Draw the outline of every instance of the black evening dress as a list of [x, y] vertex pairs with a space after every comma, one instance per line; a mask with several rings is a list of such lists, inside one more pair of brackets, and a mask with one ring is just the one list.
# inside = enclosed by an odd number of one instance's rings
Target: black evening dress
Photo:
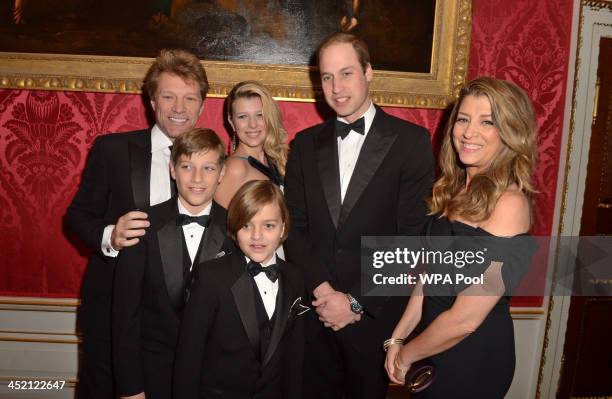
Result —
[[[432, 217], [428, 227], [428, 236], [458, 237], [476, 248], [487, 247], [487, 260], [480, 270], [471, 270], [470, 274], [479, 275], [489, 266], [491, 261], [503, 261], [502, 276], [506, 291], [477, 330], [453, 347], [430, 358], [436, 373], [434, 383], [414, 398], [451, 398], [458, 399], [503, 398], [507, 392], [513, 379], [515, 364], [515, 353], [513, 323], [510, 314], [509, 307], [510, 293], [518, 284], [531, 264], [531, 259], [536, 247], [534, 238], [524, 235], [508, 238], [496, 237], [480, 228], [476, 228], [457, 221], [450, 222], [447, 218]], [[433, 322], [436, 317], [453, 306], [456, 295], [469, 286], [456, 284], [452, 286], [424, 285], [424, 297], [422, 318], [418, 330], [422, 331]]]
[[246, 157], [240, 156], [234, 156], [248, 162], [250, 166], [254, 168], [264, 175], [271, 181], [278, 186], [281, 187], [283, 186], [283, 179], [274, 163], [268, 158], [267, 159], [269, 166], [265, 165], [255, 158], [251, 156]]

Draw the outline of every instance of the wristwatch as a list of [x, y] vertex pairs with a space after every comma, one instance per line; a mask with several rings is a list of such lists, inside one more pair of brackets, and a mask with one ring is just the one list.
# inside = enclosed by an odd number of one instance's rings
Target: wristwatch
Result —
[[356, 314], [361, 314], [364, 312], [363, 307], [353, 296], [348, 293], [346, 293], [347, 298], [349, 301], [351, 311]]

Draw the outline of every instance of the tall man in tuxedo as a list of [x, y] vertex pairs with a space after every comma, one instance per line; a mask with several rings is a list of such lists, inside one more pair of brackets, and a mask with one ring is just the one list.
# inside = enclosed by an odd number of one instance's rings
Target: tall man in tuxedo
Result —
[[208, 89], [208, 83], [204, 69], [196, 56], [184, 50], [162, 50], [147, 72], [144, 82], [144, 88], [150, 98], [156, 122], [152, 128], [120, 134], [105, 135], [96, 139], [90, 153], [80, 186], [67, 212], [66, 221], [68, 229], [77, 234], [94, 252], [89, 260], [81, 291], [81, 305], [79, 311], [79, 322], [83, 340], [77, 396], [81, 398], [113, 398], [114, 390], [111, 363], [111, 303], [114, 269], [117, 256], [122, 249], [137, 244], [149, 226], [147, 210], [150, 206], [169, 200], [174, 189], [169, 172], [170, 147], [174, 139], [195, 125], [203, 109], [203, 100]]
[[360, 271], [360, 236], [419, 235], [426, 218], [425, 197], [429, 195], [434, 173], [434, 164], [428, 132], [423, 128], [391, 116], [372, 103], [369, 97], [369, 86], [373, 76], [367, 45], [353, 34], [336, 33], [325, 40], [319, 47], [318, 58], [324, 96], [328, 105], [337, 113], [337, 117], [299, 133], [294, 140], [287, 167], [285, 193], [293, 224], [285, 249], [290, 261], [303, 266], [307, 287], [314, 296], [316, 309], [307, 321], [304, 387], [305, 398], [384, 398], [388, 383], [383, 366], [382, 343], [391, 333], [406, 304], [406, 298], [361, 296]]

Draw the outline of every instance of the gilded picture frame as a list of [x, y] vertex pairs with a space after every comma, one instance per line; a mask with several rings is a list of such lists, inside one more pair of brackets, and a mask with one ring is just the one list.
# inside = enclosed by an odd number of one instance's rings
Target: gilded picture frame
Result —
[[[391, 106], [442, 109], [453, 101], [466, 80], [471, 30], [471, 0], [436, 0], [432, 43], [406, 43], [415, 46], [431, 45], [431, 67], [429, 73], [405, 71], [376, 70], [371, 89], [372, 98], [377, 104]], [[0, 88], [39, 90], [56, 90], [125, 93], [140, 93], [142, 78], [151, 62], [152, 58], [82, 55], [25, 53], [19, 52], [0, 52]], [[211, 84], [210, 97], [224, 97], [235, 83], [250, 79], [259, 80], [270, 88], [277, 100], [314, 102], [320, 94], [316, 67], [292, 65], [278, 65], [228, 61], [203, 61]]]

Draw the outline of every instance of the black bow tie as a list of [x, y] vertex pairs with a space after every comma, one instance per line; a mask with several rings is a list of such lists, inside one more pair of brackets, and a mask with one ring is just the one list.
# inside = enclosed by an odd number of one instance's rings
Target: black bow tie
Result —
[[184, 214], [179, 214], [177, 217], [177, 226], [182, 226], [187, 225], [191, 223], [197, 223], [203, 227], [207, 227], [210, 219], [210, 215], [192, 216]]
[[278, 279], [279, 269], [277, 264], [274, 264], [264, 267], [259, 263], [251, 261], [248, 262], [247, 269], [248, 273], [253, 277], [257, 276], [261, 272], [265, 273], [270, 281], [274, 282]]
[[363, 116], [352, 123], [348, 124], [343, 122], [337, 119], [335, 123], [336, 135], [337, 137], [341, 137], [343, 140], [349, 133], [352, 130], [362, 135], [364, 134], [365, 130], [365, 122]]

